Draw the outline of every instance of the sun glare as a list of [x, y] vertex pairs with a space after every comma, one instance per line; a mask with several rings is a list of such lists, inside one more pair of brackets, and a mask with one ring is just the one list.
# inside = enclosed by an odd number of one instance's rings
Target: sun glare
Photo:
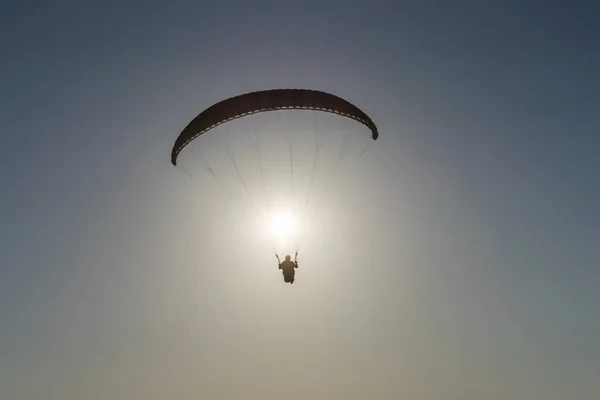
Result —
[[271, 235], [275, 238], [279, 240], [284, 240], [290, 237], [294, 231], [295, 225], [294, 216], [289, 212], [280, 211], [271, 213], [268, 220], [268, 228]]

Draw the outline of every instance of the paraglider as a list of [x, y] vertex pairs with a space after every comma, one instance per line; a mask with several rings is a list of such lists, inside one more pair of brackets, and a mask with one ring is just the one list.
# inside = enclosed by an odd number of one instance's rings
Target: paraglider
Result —
[[284, 279], [284, 282], [288, 283], [293, 284], [295, 279], [295, 271], [298, 267], [298, 262], [297, 260], [298, 254], [297, 251], [295, 255], [295, 259], [292, 263], [290, 255], [286, 255], [284, 260], [282, 263], [277, 253], [275, 254], [278, 261], [278, 265], [280, 270], [282, 270], [283, 275]]
[[[325, 195], [332, 183], [334, 174], [343, 159], [359, 144], [362, 154], [370, 143], [379, 137], [377, 127], [370, 117], [353, 104], [337, 96], [322, 91], [303, 89], [273, 89], [242, 94], [221, 101], [205, 109], [185, 127], [175, 141], [171, 151], [171, 164], [181, 166], [180, 161], [185, 160], [183, 168], [191, 177], [195, 175], [190, 169], [194, 164], [215, 179], [226, 195], [250, 224], [263, 225], [265, 220], [274, 220], [271, 237], [267, 240], [265, 235], [254, 235], [253, 238], [264, 238], [276, 255], [286, 283], [293, 283], [301, 239], [312, 234], [307, 226], [321, 206]], [[280, 263], [277, 248], [295, 246], [296, 258], [293, 262], [289, 255]], [[189, 150], [189, 155], [182, 155]]]

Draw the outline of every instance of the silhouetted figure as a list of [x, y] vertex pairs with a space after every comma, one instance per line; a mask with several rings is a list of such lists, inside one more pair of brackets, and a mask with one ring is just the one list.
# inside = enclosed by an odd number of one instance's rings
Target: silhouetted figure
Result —
[[288, 283], [293, 284], [295, 275], [295, 269], [298, 268], [297, 257], [297, 251], [295, 255], [295, 259], [292, 263], [290, 255], [286, 255], [285, 260], [281, 262], [278, 255], [275, 254], [278, 261], [278, 265], [280, 270], [282, 270], [283, 275], [284, 279], [284, 282]]

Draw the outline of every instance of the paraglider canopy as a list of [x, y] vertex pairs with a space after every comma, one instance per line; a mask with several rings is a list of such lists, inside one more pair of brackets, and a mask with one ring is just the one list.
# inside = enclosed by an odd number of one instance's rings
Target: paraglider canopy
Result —
[[213, 105], [202, 112], [188, 124], [178, 137], [173, 147], [171, 155], [171, 161], [173, 165], [177, 165], [177, 158], [182, 149], [193, 140], [209, 130], [234, 119], [261, 112], [277, 110], [296, 109], [323, 111], [337, 114], [354, 119], [362, 123], [370, 129], [374, 140], [378, 139], [378, 130], [372, 119], [354, 105], [339, 97], [325, 92], [305, 89], [275, 89], [271, 90], [253, 92], [229, 98]]

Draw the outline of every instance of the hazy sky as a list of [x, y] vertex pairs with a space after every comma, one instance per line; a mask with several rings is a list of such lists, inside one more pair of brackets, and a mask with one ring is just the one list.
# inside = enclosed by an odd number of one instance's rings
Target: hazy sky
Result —
[[[0, 16], [0, 130], [3, 152], [0, 176], [0, 398], [5, 399], [406, 399], [600, 399], [600, 156], [600, 5], [594, 1], [246, 1], [3, 1]], [[209, 177], [193, 179], [170, 164], [170, 149], [178, 133], [196, 114], [218, 100], [248, 91], [282, 87], [316, 88], [337, 94], [360, 106], [379, 125], [380, 139], [349, 167], [325, 207], [328, 217], [301, 252], [296, 284], [284, 285], [272, 254], [245, 231], [234, 206]]]

